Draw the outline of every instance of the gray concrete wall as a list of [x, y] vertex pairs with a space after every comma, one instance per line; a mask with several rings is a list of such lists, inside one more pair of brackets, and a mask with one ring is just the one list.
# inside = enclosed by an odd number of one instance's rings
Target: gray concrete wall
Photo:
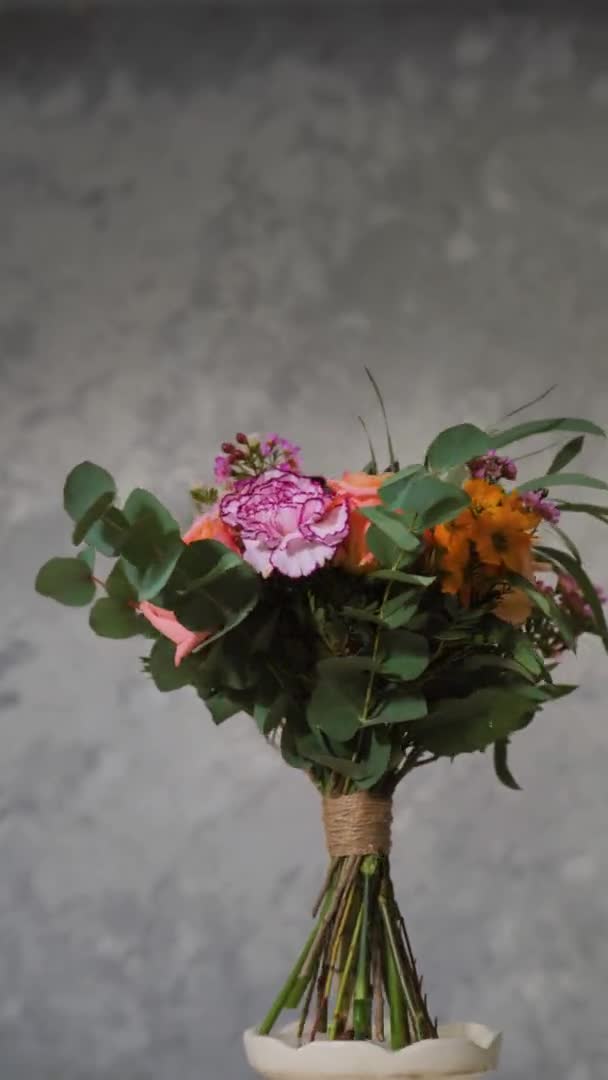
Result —
[[[378, 421], [361, 368], [370, 363], [384, 388], [402, 458], [415, 458], [434, 431], [460, 418], [487, 423], [557, 381], [551, 408], [608, 419], [606, 279], [608, 268], [608, 28], [601, 16], [573, 8], [570, 15], [457, 18], [439, 12], [411, 18], [377, 9], [283, 19], [260, 11], [237, 18], [153, 12], [145, 19], [122, 12], [0, 20], [0, 1077], [11, 1080], [246, 1080], [238, 1033], [259, 1017], [308, 925], [308, 911], [324, 864], [317, 800], [302, 777], [285, 769], [244, 719], [217, 730], [187, 691], [165, 699], [138, 673], [140, 644], [100, 642], [87, 633], [85, 614], [59, 608], [33, 595], [34, 570], [48, 555], [70, 550], [59, 499], [64, 473], [85, 455], [108, 465], [123, 487], [150, 485], [187, 520], [187, 486], [204, 480], [218, 443], [238, 429], [279, 430], [303, 443], [310, 470], [338, 470], [366, 457], [355, 415]], [[584, 683], [579, 693], [547, 711], [513, 743], [513, 766], [525, 790], [518, 795], [499, 788], [483, 756], [425, 771], [398, 794], [394, 871], [435, 1010], [443, 1017], [477, 1018], [506, 1030], [503, 1080], [602, 1080], [607, 1064], [608, 903], [606, 661], [592, 641], [563, 673]], [[598, 579], [606, 579], [606, 538], [579, 522], [576, 530]], [[606, 476], [606, 452], [588, 448], [584, 466]]]

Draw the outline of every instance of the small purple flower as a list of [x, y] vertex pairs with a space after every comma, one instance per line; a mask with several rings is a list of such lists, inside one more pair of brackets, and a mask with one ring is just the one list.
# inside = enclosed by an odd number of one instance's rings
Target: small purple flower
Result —
[[219, 455], [215, 457], [214, 464], [214, 476], [216, 481], [220, 484], [224, 484], [228, 482], [231, 476], [231, 461], [227, 456]]
[[[571, 611], [586, 618], [592, 618], [593, 613], [589, 604], [587, 603], [580, 587], [575, 579], [569, 575], [564, 574], [559, 576], [557, 586], [557, 590], [561, 596], [564, 603]], [[594, 586], [598, 598], [600, 603], [604, 604], [608, 601], [608, 597], [604, 589], [600, 586]]]
[[244, 558], [265, 577], [275, 571], [293, 578], [307, 576], [331, 559], [348, 534], [348, 509], [345, 501], [329, 493], [321, 482], [308, 477], [276, 468], [252, 478], [237, 481], [233, 490], [222, 497], [219, 510], [221, 521], [238, 530], [244, 546]]
[[301, 467], [300, 457], [301, 448], [291, 441], [276, 434], [271, 433], [264, 438], [260, 446], [261, 456], [273, 466], [277, 466], [287, 471], [299, 472]]
[[540, 515], [543, 519], [552, 524], [556, 524], [560, 519], [561, 511], [555, 502], [547, 498], [543, 491], [534, 491], [522, 493], [521, 500], [524, 508]]
[[476, 479], [482, 479], [495, 484], [502, 479], [515, 480], [517, 476], [517, 467], [514, 461], [508, 457], [498, 455], [496, 450], [492, 449], [485, 454], [470, 461], [468, 465], [472, 477]]

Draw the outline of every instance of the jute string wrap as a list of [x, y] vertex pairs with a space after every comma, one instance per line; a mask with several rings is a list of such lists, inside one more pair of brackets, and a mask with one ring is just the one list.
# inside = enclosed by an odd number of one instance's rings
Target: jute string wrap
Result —
[[331, 857], [374, 854], [386, 854], [390, 851], [391, 841], [392, 803], [391, 799], [372, 794], [363, 790], [352, 794], [334, 797], [324, 797], [323, 802], [323, 818], [328, 851]]

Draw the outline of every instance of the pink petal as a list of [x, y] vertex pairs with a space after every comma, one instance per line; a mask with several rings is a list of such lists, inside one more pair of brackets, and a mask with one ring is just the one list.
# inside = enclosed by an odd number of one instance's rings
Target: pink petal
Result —
[[142, 601], [137, 607], [138, 613], [143, 615], [161, 634], [177, 646], [175, 657], [175, 667], [179, 666], [183, 658], [188, 655], [211, 635], [211, 631], [197, 632], [189, 630], [180, 623], [172, 611], [160, 607], [148, 601]]
[[261, 540], [245, 539], [243, 556], [244, 560], [254, 567], [263, 577], [269, 576], [272, 571], [272, 563], [271, 561], [272, 549]]
[[286, 576], [294, 578], [307, 576], [330, 560], [336, 552], [334, 548], [321, 543], [312, 543], [304, 538], [297, 538], [286, 542], [272, 552], [270, 558], [271, 566]]

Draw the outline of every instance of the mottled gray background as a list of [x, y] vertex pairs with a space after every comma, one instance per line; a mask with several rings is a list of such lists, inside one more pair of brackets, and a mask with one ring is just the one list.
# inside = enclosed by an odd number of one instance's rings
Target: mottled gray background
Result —
[[[384, 387], [402, 460], [415, 459], [437, 429], [461, 418], [486, 423], [558, 380], [559, 388], [543, 408], [608, 420], [608, 148], [608, 23], [598, 6], [533, 14], [470, 14], [456, 4], [415, 9], [329, 5], [286, 13], [155, 9], [6, 14], [0, 19], [0, 590], [0, 1075], [3, 1080], [246, 1080], [238, 1033], [259, 1018], [307, 928], [308, 910], [325, 864], [316, 797], [300, 774], [288, 771], [243, 719], [216, 730], [189, 691], [162, 698], [138, 671], [139, 643], [97, 642], [86, 629], [86, 615], [38, 599], [31, 588], [38, 563], [70, 549], [59, 496], [65, 471], [85, 455], [110, 467], [123, 487], [150, 485], [188, 520], [187, 486], [205, 480], [218, 442], [238, 429], [281, 431], [303, 443], [310, 471], [336, 471], [366, 458], [355, 416], [363, 412], [380, 433], [361, 365], [370, 363]], [[606, 672], [604, 657], [591, 640], [565, 674], [585, 682], [579, 694], [547, 711], [513, 745], [513, 763], [524, 793], [499, 789], [483, 756], [423, 772], [398, 795], [394, 872], [435, 1010], [443, 1018], [476, 1018], [507, 1032], [501, 1076], [513, 1080], [603, 1080], [607, 1072], [608, 897]], [[597, 578], [607, 583], [605, 535], [577, 527]], [[607, 453], [595, 445], [583, 464], [606, 475]]]

